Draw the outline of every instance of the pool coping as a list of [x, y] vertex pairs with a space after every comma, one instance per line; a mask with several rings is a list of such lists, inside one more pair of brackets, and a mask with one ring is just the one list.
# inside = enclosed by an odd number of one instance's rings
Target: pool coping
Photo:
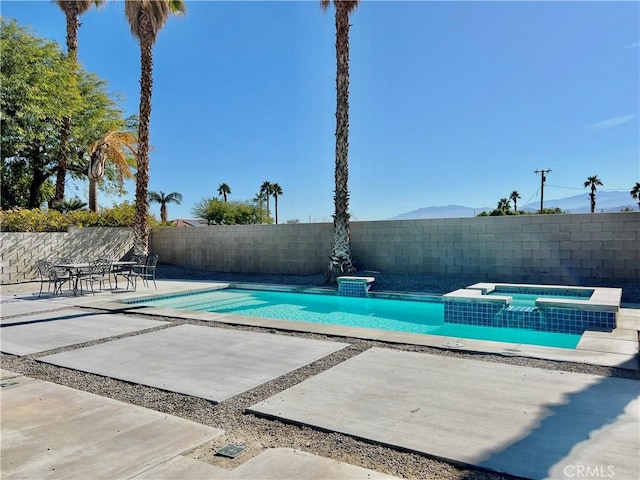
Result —
[[[91, 302], [91, 308], [116, 310], [120, 313], [130, 313], [184, 319], [219, 322], [231, 325], [250, 326], [290, 332], [299, 332], [342, 337], [351, 337], [384, 342], [415, 345], [466, 352], [476, 352], [588, 364], [636, 370], [640, 370], [640, 357], [638, 353], [638, 330], [640, 326], [640, 310], [625, 308], [619, 310], [619, 326], [611, 332], [586, 331], [575, 349], [570, 349], [455, 337], [438, 336], [420, 333], [398, 332], [375, 329], [252, 317], [206, 312], [201, 312], [144, 306], [137, 303], [122, 303], [132, 301], [137, 302], [164, 295], [154, 291], [150, 293], [133, 292], [118, 302]], [[235, 282], [182, 282], [174, 282], [181, 285], [173, 287], [167, 295], [195, 294], [218, 288], [240, 287], [257, 289], [326, 294], [335, 294], [335, 290], [325, 287]], [[408, 295], [434, 299], [433, 295], [414, 293]], [[401, 295], [403, 292], [376, 292], [380, 294]]]
[[479, 283], [444, 294], [442, 298], [474, 302], [499, 303], [510, 303], [512, 297], [506, 292], [501, 295], [489, 296], [485, 294], [492, 292], [501, 287], [529, 289], [536, 290], [563, 290], [568, 292], [589, 290], [593, 291], [591, 295], [583, 300], [571, 299], [547, 298], [541, 293], [535, 302], [536, 307], [547, 307], [577, 309], [587, 311], [619, 312], [622, 293], [622, 288], [596, 287], [580, 287], [560, 285], [490, 283]]

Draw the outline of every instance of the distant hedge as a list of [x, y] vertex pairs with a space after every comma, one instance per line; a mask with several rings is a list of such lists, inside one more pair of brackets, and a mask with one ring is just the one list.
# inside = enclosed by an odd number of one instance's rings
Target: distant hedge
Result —
[[[135, 205], [126, 202], [109, 209], [101, 209], [99, 213], [87, 211], [74, 211], [66, 213], [62, 213], [55, 210], [27, 209], [14, 209], [0, 212], [0, 230], [6, 232], [58, 232], [67, 231], [68, 227], [133, 227], [135, 219]], [[149, 218], [150, 227], [160, 226], [158, 220], [150, 213]]]

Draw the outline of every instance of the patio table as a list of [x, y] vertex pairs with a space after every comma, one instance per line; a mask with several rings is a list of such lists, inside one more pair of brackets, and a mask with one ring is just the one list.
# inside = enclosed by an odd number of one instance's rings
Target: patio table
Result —
[[77, 295], [79, 279], [83, 270], [87, 270], [90, 269], [90, 262], [80, 262], [78, 263], [59, 263], [54, 265], [55, 268], [61, 268], [66, 269], [69, 273], [71, 281], [73, 280], [73, 291], [74, 295]]

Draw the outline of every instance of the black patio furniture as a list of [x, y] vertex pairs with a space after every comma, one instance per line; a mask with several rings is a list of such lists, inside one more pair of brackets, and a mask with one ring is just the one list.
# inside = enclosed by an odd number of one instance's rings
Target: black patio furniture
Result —
[[141, 278], [145, 286], [149, 288], [149, 280], [153, 281], [155, 289], [157, 286], [155, 280], [157, 264], [159, 256], [154, 254], [147, 257], [141, 256], [134, 256], [134, 260], [138, 263], [132, 265], [129, 272], [123, 274], [127, 279], [127, 291], [130, 284], [133, 288], [135, 292], [137, 288], [137, 279]]
[[43, 287], [46, 282], [48, 285], [47, 293], [51, 290], [51, 286], [53, 285], [53, 295], [60, 294], [62, 293], [62, 286], [67, 282], [71, 282], [71, 277], [69, 273], [62, 269], [56, 268], [52, 262], [42, 259], [40, 259], [35, 262], [40, 275], [41, 286], [40, 284], [39, 298], [42, 295]]
[[74, 295], [77, 295], [78, 291], [79, 283], [80, 278], [89, 271], [90, 266], [89, 262], [84, 261], [80, 262], [76, 261], [77, 262], [64, 263], [66, 262], [57, 263], [56, 262], [54, 266], [56, 270], [60, 272], [65, 271], [69, 278], [70, 284], [70, 289], [72, 286]]
[[82, 294], [82, 282], [88, 287], [90, 286], [92, 294], [95, 295], [94, 283], [98, 283], [101, 291], [103, 288], [104, 283], [108, 281], [111, 288], [111, 280], [110, 278], [112, 261], [108, 259], [103, 258], [95, 260], [89, 262], [89, 267], [87, 271], [80, 274], [79, 277], [81, 292]]
[[115, 289], [118, 290], [118, 276], [124, 276], [130, 272], [132, 266], [138, 262], [132, 261], [117, 260], [112, 262], [111, 273], [115, 281]]

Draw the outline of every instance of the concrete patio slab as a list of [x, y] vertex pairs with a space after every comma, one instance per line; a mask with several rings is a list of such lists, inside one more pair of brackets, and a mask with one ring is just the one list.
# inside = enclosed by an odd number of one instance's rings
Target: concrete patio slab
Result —
[[14, 318], [10, 324], [2, 324], [0, 331], [0, 351], [22, 356], [118, 335], [166, 325], [168, 322], [129, 317], [121, 315], [84, 312], [77, 310], [59, 310], [52, 312]]
[[222, 401], [310, 363], [343, 348], [349, 344], [278, 335], [190, 325], [179, 326], [41, 358], [40, 361], [198, 397], [217, 402]]
[[639, 478], [638, 453], [640, 446], [640, 383], [632, 380], [548, 370], [409, 352], [373, 348], [285, 391], [249, 408], [249, 412], [338, 432], [452, 461], [530, 478], [557, 477], [558, 471], [573, 464], [596, 468], [601, 465], [612, 465], [618, 478]]
[[[583, 335], [580, 340], [577, 348], [594, 351], [606, 351], [626, 355], [633, 355], [638, 353], [638, 343], [637, 339], [629, 340], [625, 340], [618, 338], [606, 338], [588, 335]], [[635, 332], [636, 336], [637, 337], [637, 332]]]
[[25, 377], [18, 377], [18, 384], [2, 389], [0, 396], [2, 419], [1, 428], [2, 436], [1, 440], [2, 460], [0, 470], [2, 478], [38, 479], [47, 478], [82, 479], [102, 479], [129, 478], [222, 435], [223, 431], [162, 413], [58, 385]]
[[5, 300], [4, 298], [0, 304], [0, 323], [4, 324], [13, 322], [15, 319], [7, 319], [7, 317], [11, 317], [19, 315], [27, 315], [69, 307], [64, 304], [47, 300]]
[[132, 478], [139, 480], [172, 480], [176, 479], [203, 480], [230, 479], [230, 471], [223, 468], [205, 462], [180, 455], [173, 458], [138, 475]]
[[343, 479], [355, 480], [380, 479], [393, 479], [398, 478], [371, 470], [311, 454], [297, 450], [285, 448], [269, 449], [233, 470], [232, 475], [227, 478], [242, 480], [250, 480], [260, 478], [268, 478], [272, 480], [288, 480], [296, 478], [303, 478], [307, 480], [320, 480]]
[[183, 479], [196, 480], [200, 479], [217, 480], [253, 480], [258, 479], [281, 480], [301, 479], [310, 480], [361, 480], [386, 479], [390, 480], [399, 478], [367, 469], [297, 450], [286, 448], [274, 448], [265, 451], [232, 470], [228, 470], [196, 460], [181, 456], [175, 458], [136, 477], [136, 479], [149, 479], [160, 480]]
[[21, 375], [7, 370], [1, 369], [0, 370], [0, 380], [10, 379], [11, 378], [20, 376]]
[[631, 329], [636, 331], [640, 330], [640, 308], [633, 309], [629, 308], [621, 308], [618, 313], [617, 326], [619, 328]]

